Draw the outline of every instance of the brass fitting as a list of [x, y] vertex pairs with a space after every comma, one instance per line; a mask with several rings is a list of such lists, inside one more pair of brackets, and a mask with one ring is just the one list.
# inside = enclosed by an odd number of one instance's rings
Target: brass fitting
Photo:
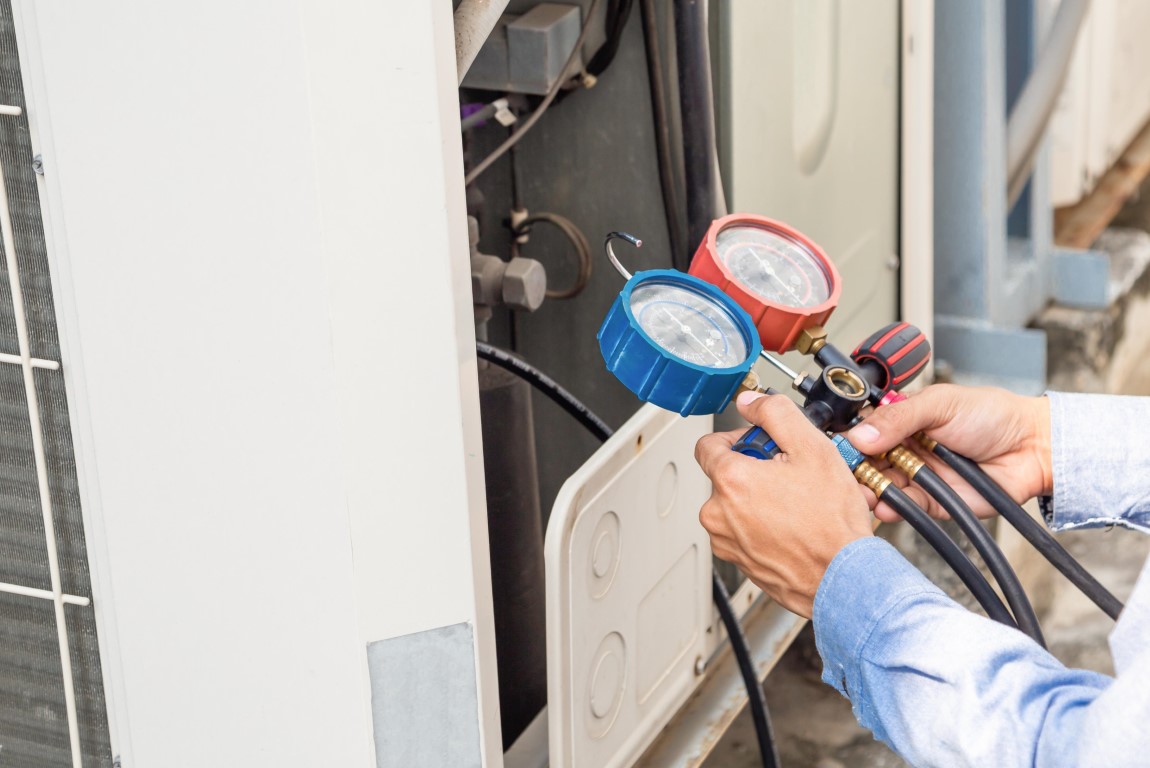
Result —
[[798, 336], [795, 343], [795, 347], [801, 354], [812, 355], [816, 354], [827, 344], [827, 331], [821, 326], [813, 326], [801, 331]]
[[868, 462], [864, 461], [854, 470], [854, 475], [859, 482], [874, 492], [877, 497], [881, 498], [883, 494], [890, 485], [892, 481]]
[[759, 376], [754, 370], [750, 370], [738, 387], [736, 393], [735, 397], [744, 392], [749, 391], [761, 393], [765, 391], [761, 385], [761, 380]]
[[915, 439], [928, 451], [933, 452], [938, 445], [937, 441], [927, 436], [922, 432], [920, 432], [915, 435]]
[[913, 480], [916, 475], [925, 465], [925, 461], [908, 449], [902, 446], [897, 446], [887, 452], [884, 457], [894, 466], [906, 475], [908, 478]]

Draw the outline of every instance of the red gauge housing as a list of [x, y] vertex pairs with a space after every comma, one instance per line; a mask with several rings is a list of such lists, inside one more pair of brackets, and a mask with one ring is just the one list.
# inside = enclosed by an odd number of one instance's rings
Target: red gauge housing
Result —
[[750, 314], [765, 350], [782, 354], [792, 349], [800, 332], [807, 328], [824, 324], [837, 306], [841, 290], [841, 279], [835, 266], [820, 247], [796, 229], [763, 216], [737, 213], [713, 221], [690, 264], [689, 273], [715, 285]]

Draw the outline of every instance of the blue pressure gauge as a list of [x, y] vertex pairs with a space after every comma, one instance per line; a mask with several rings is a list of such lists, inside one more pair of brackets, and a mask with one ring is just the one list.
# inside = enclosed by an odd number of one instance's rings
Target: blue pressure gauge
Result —
[[685, 416], [721, 412], [738, 390], [762, 350], [751, 316], [721, 291], [705, 281], [674, 270], [646, 270], [632, 276], [621, 267], [610, 248], [611, 237], [621, 237], [639, 245], [639, 240], [627, 235], [613, 233], [608, 236], [607, 249], [613, 264], [628, 280], [609, 311], [597, 335], [608, 370], [641, 399]]

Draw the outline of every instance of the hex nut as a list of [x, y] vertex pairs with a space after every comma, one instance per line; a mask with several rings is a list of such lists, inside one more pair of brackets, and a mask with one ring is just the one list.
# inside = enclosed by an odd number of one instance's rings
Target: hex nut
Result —
[[507, 265], [503, 276], [502, 295], [503, 302], [511, 308], [532, 311], [540, 307], [546, 295], [546, 273], [542, 264], [534, 259], [522, 258], [513, 258]]
[[795, 343], [795, 347], [801, 354], [815, 354], [826, 344], [827, 332], [822, 326], [813, 326], [815, 327], [805, 329], [800, 332]]

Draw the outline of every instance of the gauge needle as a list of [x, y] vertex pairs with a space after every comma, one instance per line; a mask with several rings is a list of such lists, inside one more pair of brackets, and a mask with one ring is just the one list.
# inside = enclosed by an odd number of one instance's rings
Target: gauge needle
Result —
[[721, 362], [721, 358], [711, 350], [712, 349], [694, 335], [689, 326], [682, 322], [672, 314], [664, 307], [660, 307], [660, 310], [670, 318], [673, 322], [679, 326], [681, 332], [685, 334], [695, 341], [695, 342], [719, 362]]
[[759, 257], [764, 270], [767, 275], [775, 279], [791, 296], [795, 301], [801, 303], [802, 300], [790, 285], [781, 278], [773, 269], [770, 264], [764, 261]]

